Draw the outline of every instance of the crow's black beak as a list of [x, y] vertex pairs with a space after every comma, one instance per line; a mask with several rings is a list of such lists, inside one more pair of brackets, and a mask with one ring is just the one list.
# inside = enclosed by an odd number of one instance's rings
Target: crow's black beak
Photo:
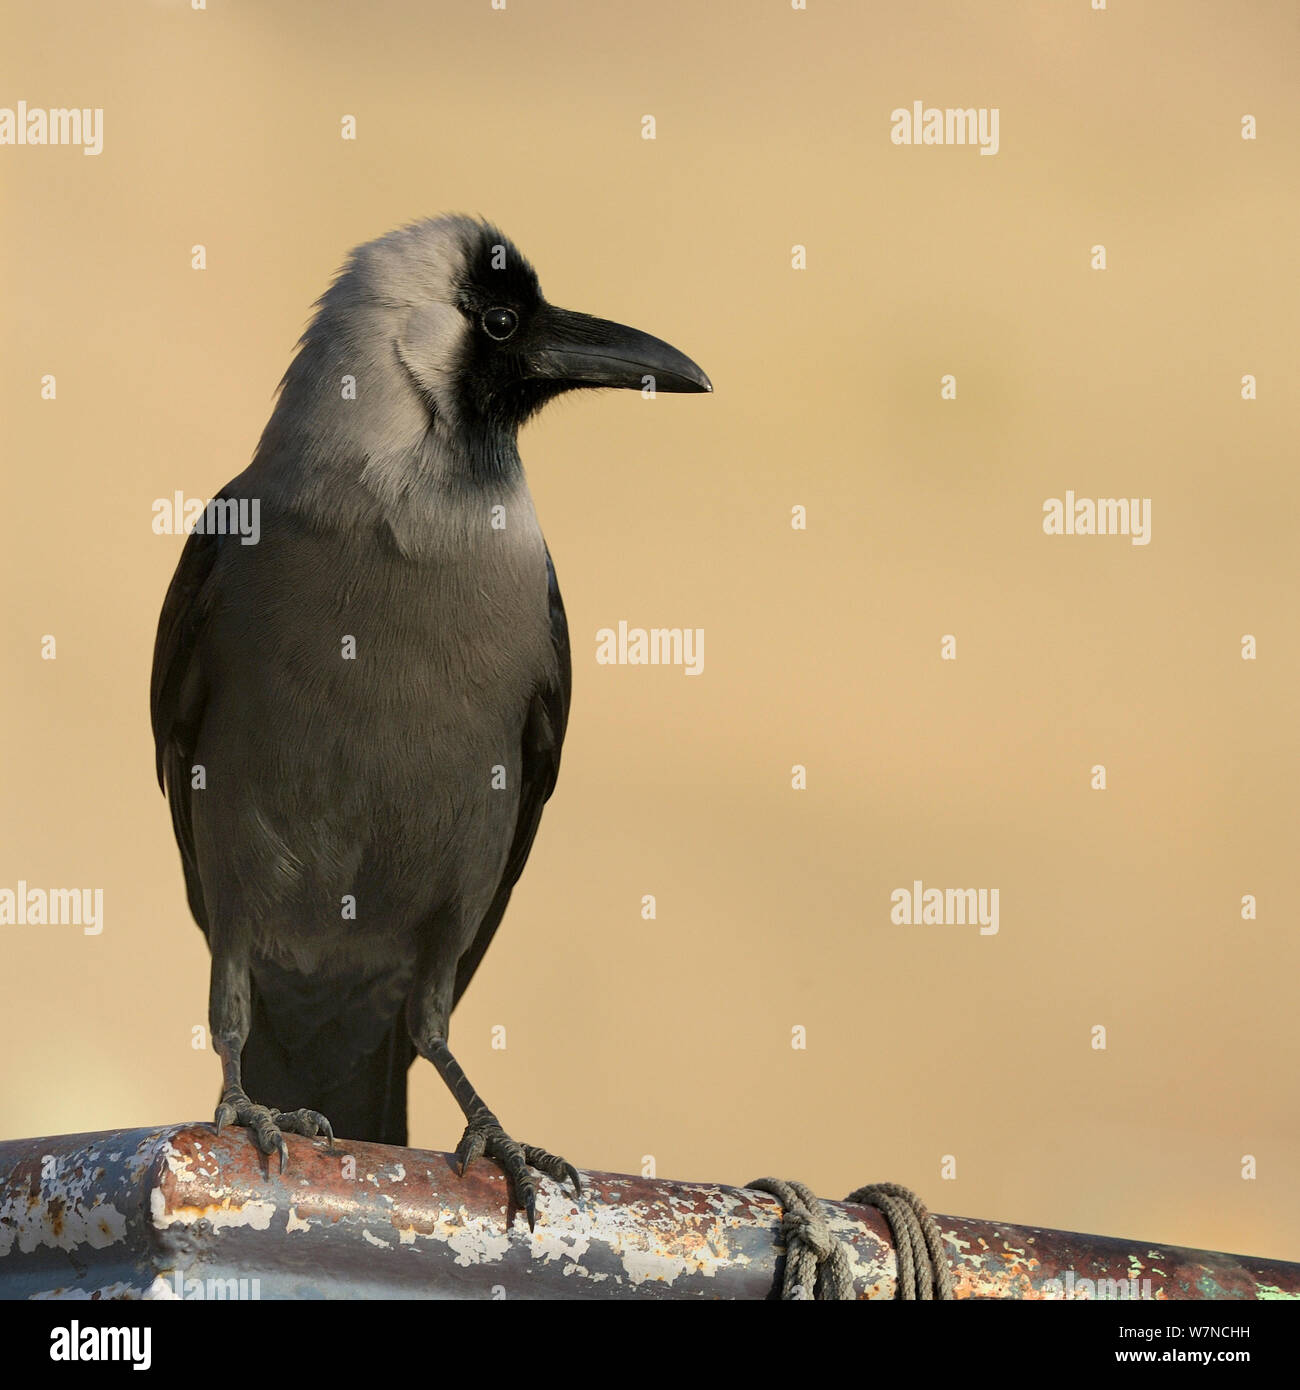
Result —
[[709, 378], [693, 361], [666, 342], [635, 329], [581, 313], [548, 306], [533, 320], [531, 342], [524, 355], [527, 377], [547, 380], [573, 387], [653, 388], [657, 392], [712, 392]]

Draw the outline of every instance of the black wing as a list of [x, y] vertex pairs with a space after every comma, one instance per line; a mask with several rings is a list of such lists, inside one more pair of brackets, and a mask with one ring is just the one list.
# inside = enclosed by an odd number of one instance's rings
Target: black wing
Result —
[[155, 644], [151, 686], [151, 714], [158, 781], [169, 801], [175, 836], [180, 850], [191, 912], [206, 934], [208, 926], [194, 848], [189, 787], [193, 755], [207, 694], [196, 647], [212, 600], [208, 584], [223, 538], [217, 533], [190, 533], [164, 601]]
[[472, 943], [457, 963], [453, 1010], [477, 969], [501, 921], [513, 889], [522, 872], [533, 843], [545, 803], [553, 791], [557, 779], [561, 749], [567, 725], [571, 690], [571, 656], [566, 618], [549, 550], [546, 555], [552, 644], [557, 657], [558, 679], [534, 693], [523, 731], [520, 801], [514, 837], [500, 885]]

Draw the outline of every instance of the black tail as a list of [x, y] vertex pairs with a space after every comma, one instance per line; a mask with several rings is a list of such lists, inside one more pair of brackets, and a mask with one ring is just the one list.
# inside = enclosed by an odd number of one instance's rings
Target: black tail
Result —
[[259, 961], [253, 969], [251, 1029], [241, 1058], [244, 1089], [252, 1101], [286, 1110], [305, 1107], [323, 1112], [338, 1137], [402, 1146], [407, 1143], [407, 1073], [415, 1055], [404, 1016], [405, 982], [387, 977], [367, 980], [323, 981]]

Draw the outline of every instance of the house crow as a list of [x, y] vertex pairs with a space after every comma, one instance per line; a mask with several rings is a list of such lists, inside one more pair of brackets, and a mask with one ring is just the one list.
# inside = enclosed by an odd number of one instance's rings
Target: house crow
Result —
[[287, 1158], [283, 1132], [406, 1143], [406, 1073], [416, 1054], [433, 1063], [465, 1114], [460, 1170], [485, 1153], [505, 1168], [514, 1202], [535, 1220], [535, 1170], [580, 1186], [570, 1163], [509, 1137], [448, 1049], [448, 1021], [497, 930], [555, 784], [570, 702], [570, 653], [564, 608], [516, 446], [519, 426], [555, 395], [582, 386], [707, 393], [712, 386], [695, 362], [649, 334], [548, 304], [529, 263], [495, 227], [463, 217], [420, 221], [358, 248], [316, 308], [251, 463], [215, 500], [259, 510], [256, 538], [204, 523], [189, 536], [163, 606], [154, 655], [151, 701], [158, 776], [168, 798], [191, 910], [211, 946], [210, 1029], [224, 1074], [216, 1125], [247, 1125], [261, 1151]]

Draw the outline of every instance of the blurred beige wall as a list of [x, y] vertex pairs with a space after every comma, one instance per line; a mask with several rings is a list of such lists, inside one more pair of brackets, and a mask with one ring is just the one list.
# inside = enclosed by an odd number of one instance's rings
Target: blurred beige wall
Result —
[[[558, 791], [503, 929], [453, 1024], [465, 1068], [512, 1131], [593, 1167], [740, 1182], [767, 1173], [801, 1177], [827, 1196], [884, 1177], [916, 1185], [937, 1210], [1300, 1259], [1297, 965], [1297, 281], [1300, 21], [1286, 0], [969, 3], [558, 3], [210, 3], [203, 13], [184, 3], [3, 4], [0, 105], [102, 107], [103, 153], [0, 145], [0, 355], [6, 748], [0, 886], [102, 886], [104, 931], [5, 925], [0, 1133], [9, 1137], [208, 1117], [219, 1068], [190, 1038], [206, 1018], [207, 951], [189, 916], [147, 725], [148, 674], [157, 612], [182, 542], [151, 531], [154, 498], [208, 495], [245, 466], [311, 305], [352, 245], [419, 215], [462, 209], [494, 218], [535, 262], [550, 298], [664, 335], [711, 373], [714, 397], [574, 396], [527, 427], [522, 450], [568, 606], [576, 663], [572, 722]], [[705, 672], [596, 665], [595, 630], [621, 621], [705, 629]], [[891, 144], [890, 112], [913, 105], [998, 108], [999, 152]], [[1043, 534], [1043, 502], [1081, 496], [1151, 498], [1151, 541]], [[891, 892], [924, 885], [999, 889], [999, 929], [891, 924]], [[413, 1143], [452, 1147], [460, 1116], [429, 1067], [413, 1071]]]

